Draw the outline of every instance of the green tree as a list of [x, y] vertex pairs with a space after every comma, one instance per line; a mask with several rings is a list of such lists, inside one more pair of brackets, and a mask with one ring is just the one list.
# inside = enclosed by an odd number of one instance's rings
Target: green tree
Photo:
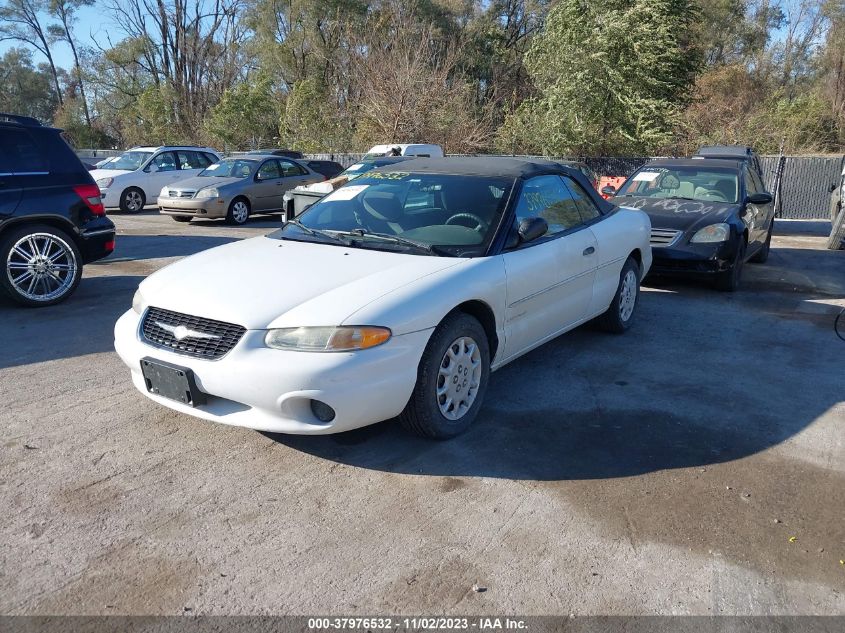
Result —
[[544, 31], [535, 38], [526, 58], [526, 65], [539, 95], [527, 100], [509, 115], [498, 140], [503, 150], [579, 155], [653, 152], [670, 144], [675, 126], [686, 103], [699, 61], [699, 54], [688, 41], [697, 15], [697, 7], [690, 0], [611, 0], [607, 1], [561, 0], [550, 12]]
[[287, 97], [279, 128], [279, 134], [282, 144], [307, 153], [348, 151], [352, 149], [350, 119], [341, 115], [321, 81], [315, 78], [301, 80], [295, 84]]
[[220, 101], [212, 110], [206, 126], [209, 133], [221, 141], [228, 149], [254, 149], [267, 144], [278, 137], [278, 125], [280, 113], [279, 100], [271, 89], [269, 77], [259, 77], [254, 83], [246, 81], [224, 92]]
[[42, 22], [42, 17], [47, 8], [46, 0], [6, 0], [0, 6], [0, 41], [7, 40], [18, 41], [38, 51], [46, 57], [53, 80], [57, 101], [61, 104], [63, 100], [62, 92], [59, 83], [59, 73], [53, 59], [51, 45], [51, 37], [46, 26]]
[[43, 122], [52, 121], [54, 111], [58, 105], [58, 100], [52, 86], [52, 74], [45, 63], [43, 68], [34, 67], [31, 50], [23, 48], [10, 48], [0, 58], [0, 84], [3, 88], [0, 92], [0, 111], [13, 113], [33, 117]]

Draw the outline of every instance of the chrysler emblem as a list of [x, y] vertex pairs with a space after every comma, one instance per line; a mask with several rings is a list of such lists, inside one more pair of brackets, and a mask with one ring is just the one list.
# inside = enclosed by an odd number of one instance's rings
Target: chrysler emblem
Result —
[[184, 325], [174, 326], [169, 324], [156, 321], [155, 324], [162, 329], [172, 334], [177, 341], [181, 341], [187, 338], [200, 339], [218, 339], [222, 337], [205, 333], [190, 329]]

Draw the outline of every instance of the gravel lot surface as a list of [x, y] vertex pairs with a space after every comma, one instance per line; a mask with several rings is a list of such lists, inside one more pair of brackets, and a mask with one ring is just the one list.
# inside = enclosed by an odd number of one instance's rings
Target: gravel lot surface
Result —
[[473, 430], [454, 441], [436, 443], [407, 436], [392, 421], [335, 437], [273, 436], [206, 422], [160, 408], [135, 391], [113, 348], [112, 328], [144, 276], [179, 258], [236, 239], [265, 234], [279, 222], [264, 218], [237, 229], [212, 221], [185, 226], [147, 211], [136, 216], [112, 215], [120, 231], [115, 256], [88, 267], [76, 295], [60, 306], [32, 311], [0, 301], [0, 507], [0, 612], [7, 614], [479, 614], [845, 614], [845, 343], [834, 336], [833, 319], [845, 302], [845, 252], [824, 251], [826, 223], [780, 222], [768, 264], [747, 266], [744, 288], [732, 295], [698, 284], [648, 280], [634, 329], [624, 336], [609, 336], [585, 325], [495, 373], [486, 404]]

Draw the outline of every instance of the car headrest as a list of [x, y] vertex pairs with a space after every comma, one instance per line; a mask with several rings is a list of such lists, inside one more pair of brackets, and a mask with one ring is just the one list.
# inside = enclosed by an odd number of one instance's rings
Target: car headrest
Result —
[[736, 186], [735, 181], [728, 179], [720, 179], [715, 183], [714, 188], [722, 194], [726, 201], [732, 201], [736, 199]]
[[459, 186], [444, 187], [443, 196], [447, 209], [451, 212], [484, 212], [495, 208], [497, 201], [493, 195], [488, 184], [481, 182], [474, 182], [471, 178]]
[[386, 192], [373, 191], [365, 193], [362, 199], [362, 203], [366, 211], [378, 219], [388, 221], [395, 221], [401, 218], [403, 214], [403, 208], [398, 198], [394, 193]]

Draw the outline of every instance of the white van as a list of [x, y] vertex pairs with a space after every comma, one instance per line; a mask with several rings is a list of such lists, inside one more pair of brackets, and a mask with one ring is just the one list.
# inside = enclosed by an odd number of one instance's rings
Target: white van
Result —
[[[445, 155], [441, 146], [434, 144], [398, 144], [382, 144], [374, 146], [367, 152], [365, 158], [378, 157], [389, 155], [412, 156], [423, 157], [440, 158]], [[399, 154], [390, 154], [395, 149], [399, 149]]]
[[184, 146], [160, 146], [158, 147], [137, 147], [125, 152], [100, 168], [90, 172], [100, 189], [101, 197], [106, 209], [118, 208], [125, 212], [141, 211], [145, 206], [157, 203], [158, 195], [163, 186], [195, 176], [204, 169], [221, 159], [215, 150], [206, 147]]

